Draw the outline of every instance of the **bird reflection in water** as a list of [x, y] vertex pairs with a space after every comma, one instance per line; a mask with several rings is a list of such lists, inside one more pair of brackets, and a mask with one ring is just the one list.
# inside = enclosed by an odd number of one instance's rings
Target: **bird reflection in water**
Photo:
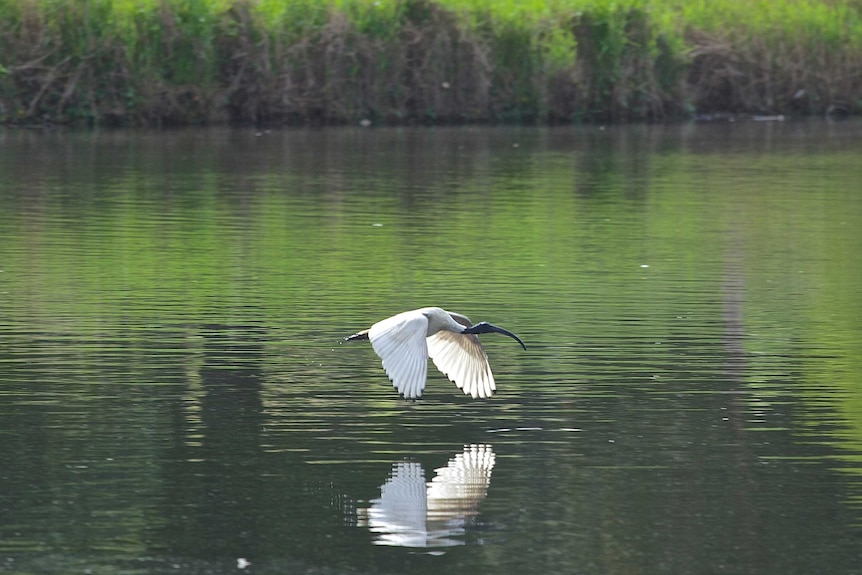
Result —
[[389, 478], [381, 487], [381, 496], [370, 501], [370, 506], [359, 510], [359, 526], [366, 525], [375, 535], [375, 544], [411, 547], [440, 547], [462, 545], [466, 542], [456, 537], [465, 534], [465, 528], [478, 513], [478, 505], [486, 497], [495, 458], [492, 446], [485, 444], [472, 444], [464, 447], [463, 451], [451, 458], [446, 466], [435, 470], [435, 477], [427, 483], [422, 465], [415, 462], [401, 462], [394, 464]]

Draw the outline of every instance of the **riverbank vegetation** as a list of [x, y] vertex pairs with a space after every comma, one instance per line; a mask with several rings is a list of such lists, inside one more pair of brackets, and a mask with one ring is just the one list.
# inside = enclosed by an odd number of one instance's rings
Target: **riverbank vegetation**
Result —
[[0, 122], [9, 124], [58, 123], [105, 125], [136, 125], [328, 123], [579, 122], [661, 121], [701, 114], [859, 114], [862, 110], [862, 0], [522, 0], [66, 0], [0, 0]]

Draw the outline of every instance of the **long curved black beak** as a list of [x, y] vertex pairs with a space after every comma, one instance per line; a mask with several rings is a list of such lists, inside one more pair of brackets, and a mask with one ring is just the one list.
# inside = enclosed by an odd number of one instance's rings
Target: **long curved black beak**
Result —
[[474, 334], [489, 333], [500, 333], [508, 336], [516, 340], [525, 351], [527, 348], [521, 339], [513, 333], [505, 329], [486, 322], [481, 322], [465, 329], [462, 333]]

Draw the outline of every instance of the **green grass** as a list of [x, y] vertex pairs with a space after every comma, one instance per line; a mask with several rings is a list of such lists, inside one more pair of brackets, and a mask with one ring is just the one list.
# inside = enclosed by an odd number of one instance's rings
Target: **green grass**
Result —
[[299, 0], [0, 0], [0, 121], [5, 123], [178, 124], [228, 122], [354, 122], [364, 118], [385, 122], [545, 122], [666, 120], [700, 112], [820, 114], [833, 109], [862, 112], [862, 1], [752, 0], [685, 1], [659, 0], [333, 0], [329, 2]]

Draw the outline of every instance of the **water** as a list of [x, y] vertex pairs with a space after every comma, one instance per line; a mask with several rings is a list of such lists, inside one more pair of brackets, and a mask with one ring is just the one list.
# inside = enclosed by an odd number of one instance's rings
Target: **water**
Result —
[[[615, 128], [394, 130], [111, 132], [0, 131], [0, 573], [862, 573], [862, 161], [862, 124], [801, 123]], [[396, 312], [434, 304], [509, 328], [526, 341], [527, 351], [503, 336], [482, 336], [497, 379], [498, 395], [483, 402], [466, 398], [431, 366], [423, 400], [405, 403], [393, 390], [368, 343], [340, 339]]]

